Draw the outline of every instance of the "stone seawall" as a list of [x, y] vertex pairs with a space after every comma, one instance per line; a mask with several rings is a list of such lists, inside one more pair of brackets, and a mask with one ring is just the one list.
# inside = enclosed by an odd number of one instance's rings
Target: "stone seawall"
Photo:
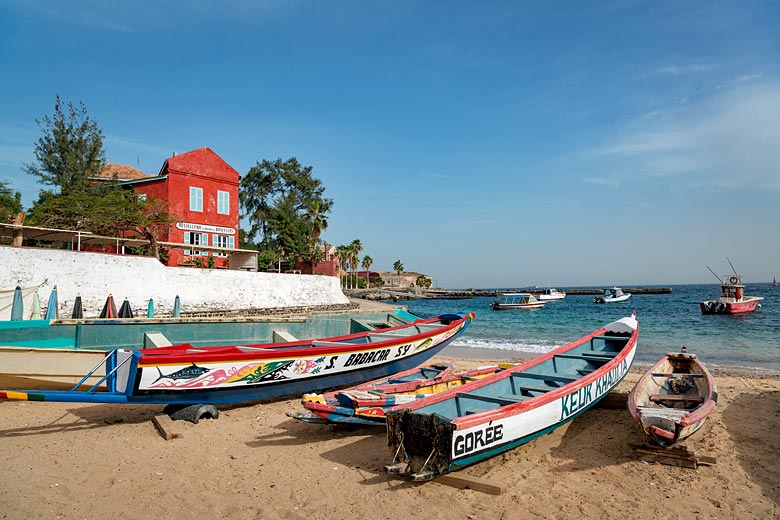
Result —
[[42, 307], [46, 305], [51, 290], [56, 284], [61, 318], [70, 317], [76, 295], [81, 295], [85, 317], [95, 317], [99, 314], [109, 294], [113, 295], [117, 309], [126, 297], [137, 315], [145, 316], [149, 298], [154, 299], [155, 315], [171, 314], [176, 295], [180, 297], [182, 314], [212, 313], [240, 309], [248, 311], [303, 307], [314, 308], [344, 308], [350, 306], [350, 301], [340, 289], [338, 277], [238, 271], [164, 266], [154, 258], [146, 257], [70, 251], [54, 249], [0, 246], [0, 290], [12, 289], [16, 286], [28, 287], [41, 285], [39, 292]]

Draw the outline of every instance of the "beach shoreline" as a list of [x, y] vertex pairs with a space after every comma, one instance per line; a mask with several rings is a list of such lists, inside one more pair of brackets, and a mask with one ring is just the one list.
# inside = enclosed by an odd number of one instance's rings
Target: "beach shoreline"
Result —
[[[5, 484], [0, 489], [0, 519], [180, 518], [184, 511], [189, 516], [232, 519], [329, 519], [400, 518], [425, 512], [426, 518], [442, 519], [585, 518], [780, 518], [780, 377], [759, 378], [725, 375], [717, 377], [720, 400], [704, 427], [686, 442], [699, 454], [716, 457], [716, 464], [694, 470], [642, 462], [629, 445], [645, 439], [626, 409], [591, 409], [570, 423], [527, 444], [460, 471], [464, 475], [500, 482], [507, 492], [495, 497], [434, 483], [413, 483], [385, 474], [383, 467], [392, 461], [383, 427], [345, 427], [300, 423], [285, 414], [303, 410], [297, 397], [222, 408], [220, 418], [195, 424], [175, 422], [182, 437], [166, 441], [153, 426], [152, 417], [163, 412], [161, 407], [0, 401], [0, 446]], [[462, 356], [464, 348], [449, 347], [431, 361], [452, 361], [458, 370], [500, 362], [506, 359]], [[633, 368], [616, 390], [627, 393], [642, 371]]]

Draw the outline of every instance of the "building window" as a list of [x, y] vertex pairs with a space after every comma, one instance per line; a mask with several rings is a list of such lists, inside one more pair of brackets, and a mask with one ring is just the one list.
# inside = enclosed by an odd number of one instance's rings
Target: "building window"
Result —
[[203, 212], [203, 189], [196, 187], [190, 187], [190, 211]]
[[217, 213], [219, 214], [228, 215], [230, 212], [230, 193], [225, 191], [217, 191]]
[[[228, 235], [216, 235], [216, 234], [212, 236], [212, 245], [215, 247], [219, 247], [233, 249], [235, 248], [235, 240], [234, 236]], [[228, 255], [225, 253], [220, 253], [214, 252], [213, 256], [225, 257]]]
[[[208, 235], [204, 233], [188, 232], [184, 232], [184, 244], [208, 246]], [[197, 250], [184, 250], [184, 256], [208, 256], [208, 252]]]

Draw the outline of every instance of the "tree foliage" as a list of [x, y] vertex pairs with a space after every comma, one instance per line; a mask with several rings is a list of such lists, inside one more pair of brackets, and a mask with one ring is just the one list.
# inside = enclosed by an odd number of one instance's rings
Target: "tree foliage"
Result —
[[312, 166], [303, 166], [293, 157], [285, 161], [278, 159], [274, 161], [264, 160], [251, 168], [241, 180], [239, 198], [244, 216], [251, 226], [246, 232], [246, 241], [255, 244], [260, 251], [273, 251], [279, 259], [289, 259], [300, 258], [306, 261], [312, 261], [319, 258], [318, 249], [320, 233], [327, 228], [327, 216], [333, 205], [332, 199], [324, 197], [325, 189], [320, 180], [312, 176]]
[[89, 117], [85, 105], [81, 102], [77, 105], [65, 103], [57, 95], [52, 116], [47, 115], [36, 121], [43, 134], [35, 144], [34, 151], [36, 162], [31, 164], [23, 164], [24, 171], [39, 178], [39, 182], [59, 188], [62, 194], [67, 194], [73, 191], [81, 191], [86, 187], [88, 178], [97, 176], [105, 163], [105, 156], [103, 148], [103, 133], [97, 122]]
[[0, 181], [0, 222], [7, 223], [13, 220], [16, 215], [24, 209], [21, 202], [21, 193], [17, 191], [15, 192], [11, 189], [7, 182]]

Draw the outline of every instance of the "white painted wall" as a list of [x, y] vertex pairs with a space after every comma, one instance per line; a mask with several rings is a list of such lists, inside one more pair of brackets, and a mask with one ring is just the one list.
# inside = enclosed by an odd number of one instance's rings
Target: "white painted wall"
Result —
[[98, 316], [109, 294], [113, 295], [118, 310], [124, 300], [128, 299], [136, 315], [145, 315], [149, 298], [153, 298], [157, 314], [171, 313], [176, 294], [180, 296], [183, 311], [219, 310], [348, 304], [349, 300], [340, 289], [338, 278], [327, 276], [215, 270], [164, 266], [155, 258], [36, 248], [20, 248], [0, 245], [0, 290], [41, 285], [46, 282], [39, 291], [42, 306], [46, 305], [52, 288], [56, 285], [61, 318], [70, 318], [75, 297], [81, 294], [85, 318]]

